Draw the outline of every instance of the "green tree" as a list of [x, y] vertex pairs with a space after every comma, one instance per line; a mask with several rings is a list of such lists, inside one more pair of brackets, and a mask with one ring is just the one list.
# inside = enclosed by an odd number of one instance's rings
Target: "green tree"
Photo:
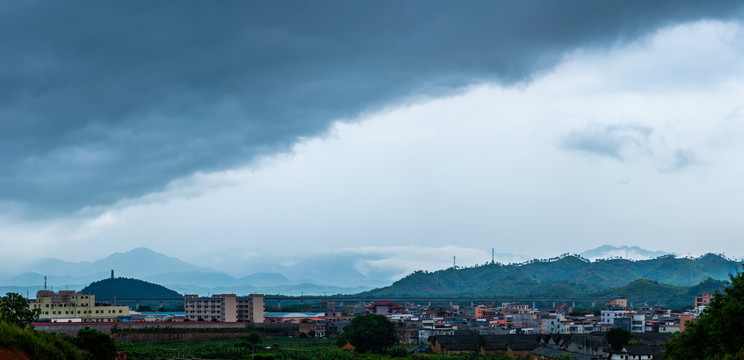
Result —
[[256, 333], [253, 333], [246, 337], [245, 341], [246, 341], [252, 344], [258, 344], [262, 343], [263, 339], [260, 334]]
[[665, 358], [678, 360], [695, 359], [744, 359], [744, 306], [744, 275], [739, 271], [736, 275], [730, 275], [730, 284], [721, 291], [716, 291], [714, 296], [696, 321], [687, 324], [685, 331], [674, 337], [665, 347]]
[[103, 359], [108, 360], [114, 358], [116, 354], [116, 347], [112, 338], [108, 334], [87, 327], [78, 331], [77, 336], [73, 339], [73, 343], [79, 348], [91, 354], [92, 358], [96, 360]]
[[397, 344], [398, 340], [395, 328], [395, 324], [389, 320], [384, 315], [370, 314], [355, 317], [350, 324], [343, 328], [343, 332], [340, 334], [338, 343], [343, 346], [347, 341], [356, 347], [356, 351], [361, 352], [369, 352], [382, 353], [388, 348]]
[[248, 336], [242, 341], [234, 346], [241, 347], [256, 350], [260, 350], [264, 347], [262, 343], [263, 339], [258, 333], [253, 333]]
[[41, 313], [41, 309], [30, 309], [28, 301], [18, 293], [9, 292], [0, 299], [0, 319], [8, 323], [13, 324], [22, 329], [37, 319]]
[[631, 338], [632, 334], [628, 331], [623, 329], [617, 328], [612, 328], [606, 332], [605, 336], [608, 342], [613, 350], [620, 351], [624, 345], [628, 344]]

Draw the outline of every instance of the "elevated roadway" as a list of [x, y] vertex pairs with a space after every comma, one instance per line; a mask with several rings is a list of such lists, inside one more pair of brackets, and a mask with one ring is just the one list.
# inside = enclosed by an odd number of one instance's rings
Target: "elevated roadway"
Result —
[[[264, 295], [264, 302], [278, 303], [285, 302], [324, 302], [353, 303], [383, 301], [389, 301], [402, 303], [409, 302], [424, 303], [451, 302], [492, 303], [496, 304], [505, 303], [521, 303], [534, 304], [538, 302], [559, 303], [567, 303], [573, 306], [577, 303], [603, 304], [607, 298], [603, 297], [519, 297], [497, 296], [490, 297], [478, 296], [436, 296], [414, 297], [365, 297], [352, 295], [348, 296], [294, 296]], [[183, 301], [183, 297], [179, 299], [145, 298], [97, 298], [96, 300], [102, 302], [161, 302]], [[651, 305], [662, 304], [667, 300], [662, 298], [628, 298], [628, 305], [647, 303]]]

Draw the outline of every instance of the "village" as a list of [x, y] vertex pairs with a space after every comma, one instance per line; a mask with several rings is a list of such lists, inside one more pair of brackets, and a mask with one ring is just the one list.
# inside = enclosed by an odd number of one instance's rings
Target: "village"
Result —
[[[412, 302], [401, 304], [385, 300], [353, 303], [337, 300], [303, 305], [305, 311], [287, 312], [265, 311], [264, 295], [254, 294], [244, 297], [233, 294], [218, 294], [207, 297], [186, 294], [183, 301], [184, 312], [141, 312], [130, 310], [129, 306], [97, 302], [94, 295], [65, 291], [41, 290], [29, 304], [30, 310], [39, 309], [39, 318], [34, 324], [37, 330], [72, 334], [84, 327], [90, 327], [113, 335], [113, 329], [145, 329], [158, 328], [199, 329], [204, 334], [204, 329], [247, 328], [277, 328], [288, 336], [316, 338], [331, 338], [339, 336], [354, 317], [366, 314], [382, 315], [394, 323], [400, 345], [431, 353], [455, 355], [471, 354], [494, 355], [526, 359], [555, 359], [568, 354], [575, 359], [616, 358], [631, 359], [652, 359], [660, 353], [671, 334], [685, 331], [686, 324], [695, 320], [712, 298], [713, 293], [705, 293], [692, 299], [696, 307], [681, 314], [660, 306], [632, 306], [625, 297], [608, 297], [602, 309], [581, 309], [567, 303], [554, 303], [548, 308], [537, 308], [526, 303], [474, 304], [464, 306], [453, 304], [417, 304]], [[615, 328], [632, 334], [636, 342], [614, 349], [608, 342], [606, 334]]]

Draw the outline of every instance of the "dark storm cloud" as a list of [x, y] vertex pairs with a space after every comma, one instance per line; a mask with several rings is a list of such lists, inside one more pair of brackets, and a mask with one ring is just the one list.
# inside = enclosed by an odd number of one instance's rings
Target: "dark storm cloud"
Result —
[[673, 0], [665, 1], [553, 1], [467, 2], [401, 1], [201, 2], [181, 1], [159, 2], [2, 2], [0, 6], [0, 201], [51, 214], [115, 202], [160, 190], [172, 180], [199, 171], [213, 171], [250, 162], [257, 155], [285, 151], [300, 138], [324, 132], [331, 121], [400, 101], [411, 95], [446, 93], [475, 82], [496, 81], [507, 83], [528, 79], [532, 73], [551, 67], [566, 52], [580, 47], [609, 46], [634, 39], [667, 24], [703, 18], [729, 18], [739, 11], [739, 1], [706, 2]]

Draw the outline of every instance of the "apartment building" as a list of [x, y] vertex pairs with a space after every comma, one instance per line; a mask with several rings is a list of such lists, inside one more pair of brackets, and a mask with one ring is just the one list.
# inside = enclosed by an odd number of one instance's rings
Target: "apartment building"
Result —
[[200, 297], [197, 295], [185, 295], [184, 301], [185, 319], [188, 321], [205, 321], [228, 322], [244, 322], [263, 323], [265, 319], [263, 294], [252, 294], [247, 297], [238, 297], [234, 294], [218, 294], [211, 297]]
[[117, 306], [106, 304], [100, 304], [95, 302], [95, 295], [89, 294], [81, 294], [74, 291], [69, 291], [65, 290], [57, 292], [46, 290], [42, 290], [37, 293], [35, 300], [30, 301], [29, 309], [41, 309], [39, 320], [47, 320], [60, 322], [68, 321], [72, 322], [76, 321], [93, 322], [114, 322], [118, 321], [120, 316], [129, 316], [129, 306]]
[[705, 292], [700, 296], [696, 296], [695, 299], [695, 308], [707, 306], [714, 294], [713, 292]]
[[601, 310], [601, 324], [608, 325], [614, 325], [615, 319], [620, 318], [626, 318], [630, 312], [627, 310], [614, 309], [616, 310]]

